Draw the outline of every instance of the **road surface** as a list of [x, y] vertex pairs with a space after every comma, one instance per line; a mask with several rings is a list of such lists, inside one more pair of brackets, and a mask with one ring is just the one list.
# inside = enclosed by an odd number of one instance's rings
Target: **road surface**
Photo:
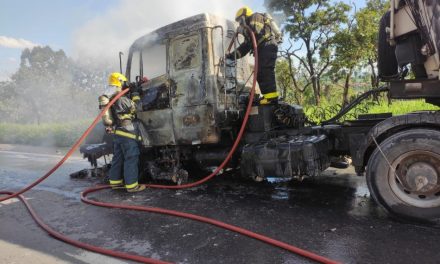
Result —
[[[233, 175], [219, 176], [206, 184], [192, 189], [176, 191], [150, 189], [138, 194], [129, 194], [121, 190], [106, 190], [92, 196], [96, 199], [111, 202], [154, 206], [183, 211], [213, 218], [251, 230], [345, 263], [439, 263], [440, 253], [437, 246], [440, 239], [440, 227], [419, 225], [399, 222], [389, 218], [386, 213], [371, 200], [363, 177], [355, 176], [352, 169], [344, 170], [328, 169], [322, 177], [297, 183], [286, 182], [256, 183], [236, 180]], [[72, 238], [95, 245], [178, 263], [314, 263], [295, 255], [243, 236], [211, 226], [166, 216], [93, 207], [80, 202], [79, 195], [82, 190], [101, 182], [99, 178], [71, 179], [68, 174], [89, 166], [81, 157], [75, 156], [46, 181], [25, 195], [47, 224]], [[81, 250], [50, 237], [35, 224], [23, 206], [16, 199], [0, 203], [0, 263], [131, 263], [125, 261]], [[0, 190], [17, 190], [43, 174], [61, 158], [62, 151], [32, 147], [0, 145]]]

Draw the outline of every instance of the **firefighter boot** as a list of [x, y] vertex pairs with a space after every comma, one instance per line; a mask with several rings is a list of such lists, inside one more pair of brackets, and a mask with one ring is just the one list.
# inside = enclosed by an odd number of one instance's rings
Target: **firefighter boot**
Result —
[[134, 192], [138, 192], [142, 191], [146, 189], [146, 186], [144, 185], [136, 185], [136, 187], [131, 188], [127, 188], [127, 192], [133, 193]]

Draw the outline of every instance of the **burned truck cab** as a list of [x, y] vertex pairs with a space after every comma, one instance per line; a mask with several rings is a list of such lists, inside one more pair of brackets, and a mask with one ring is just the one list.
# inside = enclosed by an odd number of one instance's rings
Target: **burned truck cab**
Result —
[[[236, 23], [207, 14], [200, 14], [168, 25], [136, 40], [130, 48], [126, 74], [131, 82], [147, 77], [149, 81], [143, 84], [141, 90], [141, 106], [137, 114], [145, 129], [143, 145], [148, 147], [161, 146], [216, 144], [221, 141], [222, 131], [228, 128], [223, 125], [231, 122], [230, 118], [237, 117], [240, 111], [237, 88], [232, 94], [227, 87], [226, 66], [222, 60], [226, 51], [224, 47], [230, 43]], [[243, 95], [249, 92], [250, 84], [245, 85], [244, 78], [250, 76], [250, 68], [246, 59], [239, 61], [236, 70], [239, 89]]]
[[232, 65], [223, 62], [227, 47], [235, 35], [236, 23], [210, 14], [200, 14], [165, 26], [137, 39], [130, 48], [127, 62], [126, 75], [130, 82], [141, 83], [140, 88], [141, 99], [138, 106], [137, 114], [142, 141], [141, 165], [144, 173], [154, 179], [170, 179], [174, 181], [186, 172], [186, 168], [197, 166], [215, 166], [224, 158], [228, 148], [233, 140], [243, 113], [244, 104], [240, 98], [247, 96], [251, 88], [249, 80], [252, 67], [247, 56]]
[[287, 104], [283, 102], [279, 105], [253, 106], [249, 116], [249, 120], [242, 138], [238, 139], [238, 133], [243, 122], [252, 86], [253, 60], [247, 56], [235, 61], [225, 60], [225, 54], [231, 43], [234, 49], [243, 41], [242, 36], [236, 36], [237, 23], [208, 14], [200, 14], [165, 26], [137, 39], [130, 47], [127, 62], [126, 75], [130, 83], [136, 83], [140, 97], [136, 113], [139, 132], [142, 138], [140, 160], [141, 174], [154, 180], [171, 180], [178, 183], [187, 179], [188, 172], [196, 170], [208, 170], [222, 163], [236, 140], [240, 140], [237, 148], [231, 160], [226, 165], [230, 168], [241, 168], [241, 175], [246, 178], [259, 179], [269, 176], [290, 178], [294, 176], [307, 174], [315, 176], [328, 167], [327, 148], [328, 138], [316, 129], [304, 127], [305, 117], [301, 107]]

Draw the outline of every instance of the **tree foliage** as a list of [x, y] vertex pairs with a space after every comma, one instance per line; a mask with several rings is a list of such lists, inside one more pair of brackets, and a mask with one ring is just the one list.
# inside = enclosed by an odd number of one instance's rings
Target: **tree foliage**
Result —
[[378, 0], [373, 0], [368, 2], [367, 6], [354, 13], [346, 28], [343, 29], [336, 34], [334, 38], [335, 54], [335, 62], [332, 66], [330, 74], [334, 83], [338, 83], [339, 80], [343, 80], [342, 106], [348, 104], [349, 99], [348, 96], [352, 78], [356, 67], [362, 68], [368, 64], [369, 68], [371, 84], [371, 88], [378, 88], [379, 82], [376, 72], [377, 55], [378, 27], [380, 19], [386, 8], [384, 1]]
[[93, 74], [79, 67], [70, 59], [66, 55], [62, 50], [54, 51], [49, 46], [23, 50], [21, 57], [20, 66], [17, 72], [11, 76], [11, 80], [6, 82], [0, 83], [0, 95], [2, 99], [0, 103], [0, 114], [5, 117], [3, 121], [19, 123], [68, 122], [79, 119], [90, 118], [96, 111], [96, 105], [97, 83], [103, 80], [90, 78]]
[[[277, 82], [285, 95], [294, 94], [295, 96], [288, 97], [292, 102], [299, 103], [298, 97], [303, 104], [318, 106], [322, 104], [345, 105], [349, 102], [351, 94], [359, 91], [353, 91], [353, 86], [374, 88], [379, 86], [376, 67], [377, 55], [378, 30], [380, 18], [386, 11], [388, 7], [388, 1], [382, 0], [367, 0], [365, 7], [358, 10], [356, 5], [350, 6], [341, 2], [326, 0], [266, 0], [265, 3], [269, 10], [276, 16], [284, 15], [285, 19], [281, 24], [284, 31], [289, 37], [282, 46], [277, 69]], [[290, 94], [289, 89], [294, 90]]]
[[289, 40], [290, 46], [281, 52], [282, 56], [286, 58], [291, 68], [296, 67], [297, 69], [296, 73], [300, 73], [300, 76], [294, 75], [295, 71], [291, 71], [291, 77], [294, 84], [298, 83], [298, 78], [303, 78], [306, 82], [303, 87], [294, 86], [296, 90], [304, 91], [311, 87], [313, 91], [315, 104], [319, 105], [321, 96], [321, 78], [328, 70], [334, 61], [333, 52], [333, 43], [335, 34], [341, 30], [348, 20], [348, 13], [350, 6], [342, 2], [335, 2], [328, 0], [266, 0], [264, 4], [273, 12], [282, 12], [286, 18], [283, 28], [289, 35], [291, 39]]

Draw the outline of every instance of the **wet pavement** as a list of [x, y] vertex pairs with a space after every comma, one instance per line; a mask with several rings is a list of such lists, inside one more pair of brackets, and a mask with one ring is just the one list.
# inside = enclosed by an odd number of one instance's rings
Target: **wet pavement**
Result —
[[[220, 176], [204, 185], [191, 189], [175, 191], [150, 189], [133, 195], [120, 190], [105, 190], [91, 196], [95, 199], [110, 202], [152, 206], [178, 210], [213, 218], [251, 230], [345, 263], [439, 263], [440, 225], [429, 226], [400, 222], [392, 219], [370, 199], [364, 178], [355, 176], [352, 169], [344, 170], [329, 169], [322, 177], [294, 183], [290, 182], [255, 183], [236, 179], [232, 173]], [[56, 230], [76, 239], [98, 246], [138, 254], [176, 263], [314, 263], [295, 255], [243, 236], [208, 225], [167, 216], [94, 207], [80, 202], [79, 195], [83, 189], [101, 182], [98, 178], [70, 179], [69, 174], [90, 165], [78, 156], [70, 160], [50, 178], [25, 195], [46, 223]], [[43, 255], [51, 258], [39, 263], [129, 263], [81, 250], [49, 237], [34, 223], [23, 206], [17, 201], [0, 202], [0, 245], [14, 246], [16, 251], [0, 252], [0, 263], [26, 263], [26, 255], [32, 256]], [[0, 148], [0, 190], [16, 190], [41, 175], [61, 158], [57, 153], [38, 154]]]

